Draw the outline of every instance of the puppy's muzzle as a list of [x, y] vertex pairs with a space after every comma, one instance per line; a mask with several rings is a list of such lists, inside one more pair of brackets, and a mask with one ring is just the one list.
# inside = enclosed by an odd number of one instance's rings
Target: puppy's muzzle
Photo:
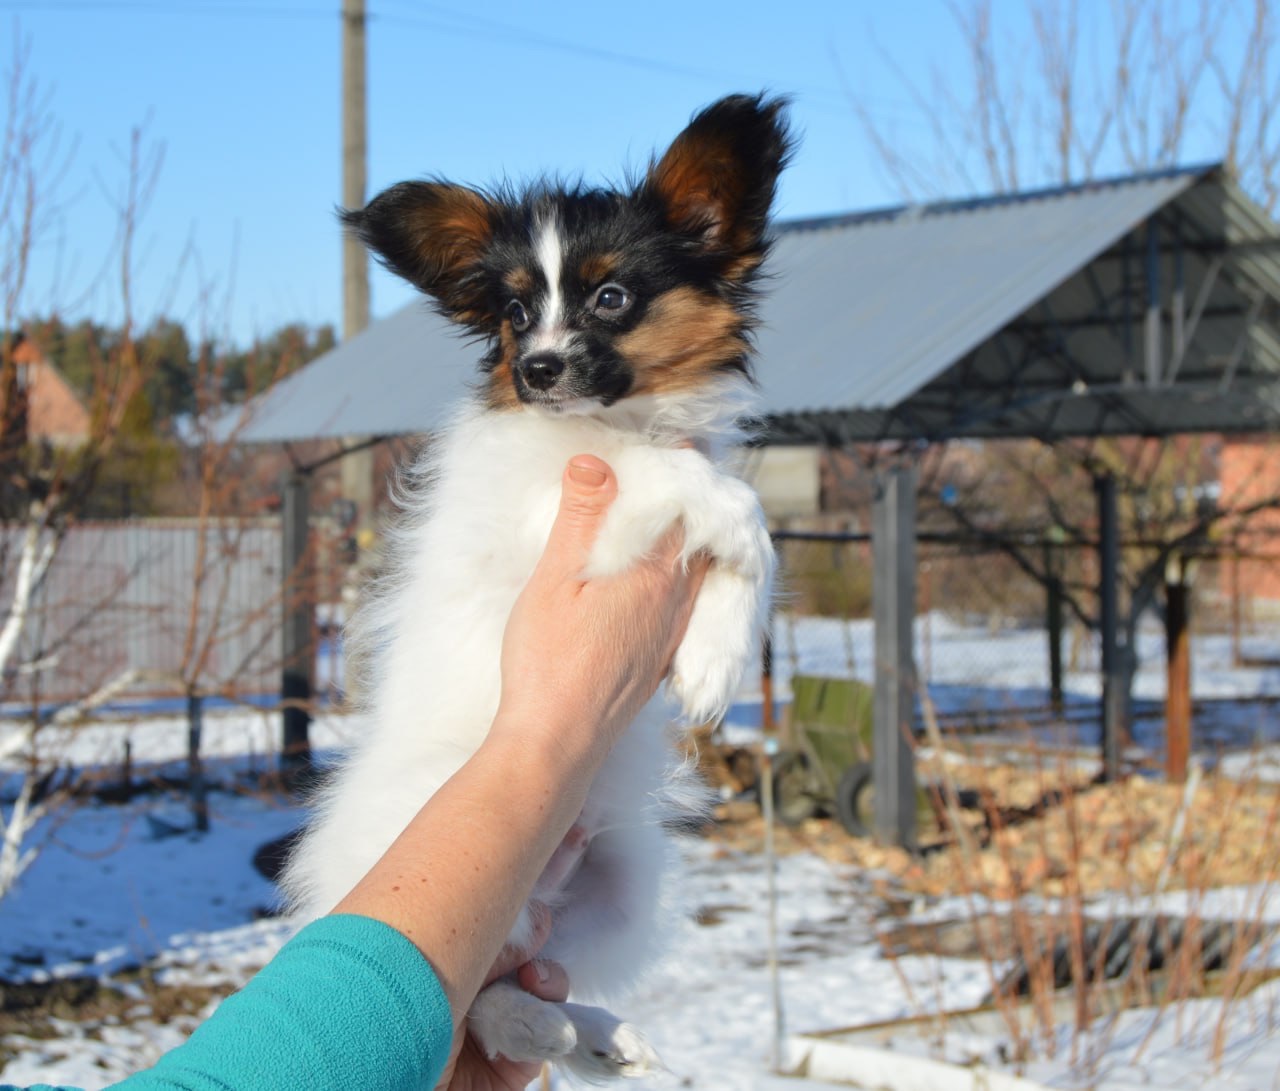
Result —
[[521, 361], [519, 365], [521, 378], [532, 389], [543, 392], [551, 390], [557, 383], [566, 369], [565, 361], [555, 353], [535, 353]]

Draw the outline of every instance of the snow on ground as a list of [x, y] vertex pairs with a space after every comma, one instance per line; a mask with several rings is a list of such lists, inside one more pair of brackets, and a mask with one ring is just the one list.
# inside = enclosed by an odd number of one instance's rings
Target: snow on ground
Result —
[[[86, 973], [106, 975], [148, 958], [158, 961], [165, 982], [236, 980], [264, 962], [290, 932], [280, 920], [244, 923], [272, 901], [272, 889], [249, 866], [256, 845], [294, 827], [300, 815], [272, 797], [212, 797], [211, 833], [171, 834], [157, 840], [144, 808], [88, 806], [68, 814], [46, 841], [40, 859], [0, 907], [0, 977], [19, 979]], [[682, 924], [664, 961], [626, 1007], [626, 1014], [649, 1032], [672, 1071], [695, 1087], [739, 1091], [796, 1086], [769, 1075], [773, 1023], [764, 908], [767, 875], [762, 858], [723, 851], [713, 842], [690, 839], [683, 844], [688, 873], [677, 894]], [[782, 976], [788, 1026], [809, 1031], [835, 1022], [890, 1018], [913, 1013], [922, 1002], [975, 1003], [986, 985], [974, 964], [910, 959], [894, 964], [879, 957], [873, 937], [873, 901], [859, 877], [834, 871], [817, 857], [802, 855], [779, 860], [778, 878]], [[0, 1082], [65, 1082], [97, 1088], [146, 1063], [181, 1039], [179, 1031], [142, 1022], [128, 1027], [88, 1028], [62, 1023], [62, 1037], [28, 1043], [0, 1074]], [[184, 818], [180, 807], [170, 802], [163, 816], [174, 825]], [[672, 1087], [668, 1076], [651, 1086]]]
[[[1048, 656], [1046, 631], [1013, 625], [994, 627], [961, 623], [940, 610], [916, 616], [914, 632], [917, 667], [923, 682], [946, 693], [956, 690], [974, 697], [1003, 695], [1003, 702], [1014, 706], [1028, 699], [1043, 704], [1048, 690]], [[874, 660], [874, 631], [871, 619], [801, 618], [779, 613], [774, 624], [774, 678], [783, 684], [793, 671], [871, 679]], [[1198, 699], [1280, 697], [1280, 635], [1253, 635], [1242, 648], [1252, 665], [1235, 665], [1229, 633], [1195, 633], [1192, 646], [1193, 692]], [[1150, 623], [1139, 628], [1137, 650], [1140, 665], [1133, 695], [1140, 700], [1163, 699], [1165, 688], [1164, 632], [1159, 626]], [[1072, 648], [1063, 646], [1068, 661], [1064, 686], [1077, 700], [1096, 700], [1102, 691], [1098, 668], [1100, 652], [1096, 635], [1090, 635], [1077, 650], [1075, 666], [1070, 663]]]
[[[212, 832], [156, 837], [143, 808], [89, 806], [68, 814], [46, 841], [43, 854], [11, 896], [0, 903], [0, 976], [12, 979], [90, 972], [107, 976], [146, 957], [155, 960], [162, 982], [239, 981], [268, 959], [290, 932], [284, 922], [251, 918], [272, 900], [272, 890], [250, 867], [251, 853], [262, 841], [293, 828], [300, 815], [275, 798], [214, 794]], [[768, 960], [767, 871], [764, 857], [737, 853], [712, 840], [683, 841], [684, 875], [678, 893], [682, 922], [669, 953], [623, 1011], [648, 1032], [674, 1075], [629, 1084], [641, 1091], [682, 1086], [715, 1091], [780, 1091], [818, 1085], [771, 1074], [774, 1017]], [[880, 905], [863, 877], [803, 853], [777, 861], [780, 982], [787, 1033], [875, 1022], [978, 1003], [989, 985], [984, 965], [959, 959], [884, 958], [874, 937]], [[1138, 1012], [1099, 1036], [1098, 1087], [1110, 1091], [1142, 1086], [1170, 1088], [1264, 1088], [1280, 1064], [1276, 993], [1262, 991], [1228, 1013], [1233, 1027], [1227, 1065], [1215, 1072], [1207, 1058], [1220, 1008], [1208, 1002], [1165, 1015], [1136, 1064], [1131, 1058], [1151, 1029], [1149, 1016]], [[51, 1082], [98, 1088], [155, 1059], [182, 1039], [190, 1023], [162, 1026], [143, 1020], [103, 1027], [61, 1021], [57, 1038], [17, 1043], [18, 1055], [0, 1073], [0, 1082]], [[1069, 1064], [1070, 1042], [1063, 1040], [1057, 1061], [1034, 1065], [1030, 1074], [1059, 1087], [1082, 1086]], [[948, 1043], [954, 1058], [996, 1055], [996, 1042]], [[163, 814], [176, 824], [181, 808], [170, 802]], [[903, 1047], [925, 1053], [926, 1042]]]
[[[1059, 1033], [1058, 1060], [1028, 1065], [1027, 1075], [1053, 1086], [1091, 1088], [1101, 1091], [1132, 1091], [1139, 1089], [1212, 1088], [1216, 1091], [1273, 1091], [1280, 1083], [1280, 987], [1271, 982], [1225, 1010], [1219, 1001], [1188, 1001], [1164, 1013], [1149, 1010], [1125, 1013], [1113, 1021], [1102, 1021], [1094, 1033], [1078, 1043], [1079, 1065], [1072, 1065], [1070, 1035], [1065, 1030]], [[1218, 1062], [1214, 1060], [1215, 1037], [1221, 1031], [1225, 1047]]]
[[[212, 828], [208, 834], [181, 832], [189, 821], [182, 798], [141, 798], [127, 806], [87, 805], [52, 816], [34, 834], [42, 853], [0, 907], [0, 980], [36, 979], [89, 973], [122, 983], [121, 970], [147, 959], [164, 982], [237, 983], [268, 959], [290, 933], [283, 921], [256, 918], [273, 904], [273, 889], [251, 869], [256, 847], [296, 827], [302, 817], [290, 803], [276, 796], [218, 790], [210, 796]], [[716, 841], [684, 840], [685, 875], [677, 890], [682, 922], [669, 953], [622, 1011], [649, 1034], [674, 1075], [629, 1085], [640, 1091], [680, 1086], [717, 1091], [798, 1091], [818, 1084], [771, 1074], [775, 1021], [768, 957], [768, 870], [762, 857], [732, 852]], [[778, 860], [780, 977], [785, 1029], [789, 1034], [879, 1021], [977, 1004], [989, 986], [988, 969], [980, 963], [950, 958], [884, 958], [875, 936], [882, 907], [864, 877], [804, 853]], [[1272, 984], [1224, 1010], [1218, 1001], [1188, 1002], [1163, 1013], [1133, 1012], [1100, 1027], [1094, 1039], [1072, 1043], [1064, 1030], [1055, 1058], [1034, 1063], [1027, 1074], [1053, 1086], [1125, 1091], [1139, 1087], [1185, 1091], [1206, 1087], [1254, 1091], [1275, 1086], [1280, 1066], [1280, 986]], [[60, 1021], [54, 1038], [5, 1042], [14, 1057], [0, 1072], [0, 1082], [49, 1082], [99, 1088], [146, 1064], [183, 1039], [191, 1021], [163, 1026], [144, 1018], [100, 1027]], [[187, 739], [184, 721], [121, 719], [46, 737], [61, 760], [111, 769], [121, 763], [126, 736], [134, 763], [184, 761]], [[248, 711], [207, 715], [202, 746], [210, 776], [228, 786], [273, 761], [276, 717]], [[870, 660], [858, 623], [805, 622], [792, 648], [777, 653], [781, 693], [792, 668], [836, 673], [851, 646], [857, 676]], [[1275, 668], [1236, 671], [1213, 642], [1197, 647], [1197, 694], [1272, 696], [1280, 692]], [[1028, 665], [1025, 634], [1011, 634], [1003, 651], [1009, 669], [986, 672], [987, 694], [1021, 689], [1043, 697], [1043, 667]], [[956, 701], [974, 698], [958, 681], [965, 640], [935, 618], [931, 667], [935, 684]], [[992, 1037], [954, 1038], [944, 1044], [948, 1059], [998, 1059], [1002, 1043]], [[1280, 738], [1272, 709], [1251, 706], [1237, 740]], [[359, 720], [328, 716], [314, 728], [318, 746], [337, 745], [360, 730]], [[1255, 915], [1263, 892], [1255, 889], [1214, 893], [1215, 908]], [[1271, 748], [1224, 758], [1223, 769], [1280, 768], [1277, 752]], [[1210, 1061], [1213, 1035], [1222, 1021], [1228, 1043], [1220, 1068]], [[969, 911], [960, 902], [920, 907], [919, 918]], [[752, 728], [750, 694], [745, 692], [738, 730]], [[1090, 700], [1087, 678], [1071, 679], [1074, 699]], [[898, 1043], [904, 1051], [928, 1053], [933, 1045], [918, 1039]], [[1280, 921], [1274, 897], [1260, 915]], [[1168, 894], [1164, 908], [1177, 912], [1178, 895]], [[1280, 950], [1272, 950], [1264, 962], [1280, 967]]]

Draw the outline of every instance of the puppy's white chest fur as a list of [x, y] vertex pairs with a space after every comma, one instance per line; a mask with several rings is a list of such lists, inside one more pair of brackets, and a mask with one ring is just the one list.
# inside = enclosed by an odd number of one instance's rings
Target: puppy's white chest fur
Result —
[[[467, 408], [428, 451], [405, 498], [405, 519], [390, 543], [389, 571], [350, 636], [365, 667], [370, 727], [320, 798], [316, 816], [283, 878], [294, 911], [309, 917], [330, 909], [378, 859], [422, 805], [479, 747], [498, 708], [500, 643], [511, 608], [542, 552], [559, 503], [563, 467], [577, 453], [595, 453], [613, 468], [620, 487], [591, 552], [588, 576], [623, 571], [677, 522], [683, 523], [685, 554], [707, 552], [714, 558], [674, 661], [668, 689], [688, 718], [699, 721], [717, 714], [731, 699], [752, 651], [767, 603], [774, 556], [754, 492], [721, 467], [721, 452], [730, 434], [734, 379], [694, 400], [648, 402], [591, 417]], [[628, 985], [651, 958], [662, 932], [659, 890], [669, 851], [662, 824], [697, 793], [670, 744], [671, 707], [659, 694], [625, 733], [591, 788], [580, 826], [590, 844], [570, 859], [553, 861], [534, 895], [555, 905], [553, 933], [545, 952], [565, 964], [577, 995], [609, 996]], [[491, 1048], [512, 1055], [534, 1047], [510, 1040], [511, 1007], [526, 1000], [488, 989], [472, 1012], [473, 1026]], [[677, 436], [695, 437], [710, 454], [677, 444]], [[577, 1020], [584, 1035], [600, 1021], [594, 1015]], [[527, 916], [511, 937], [519, 941]]]

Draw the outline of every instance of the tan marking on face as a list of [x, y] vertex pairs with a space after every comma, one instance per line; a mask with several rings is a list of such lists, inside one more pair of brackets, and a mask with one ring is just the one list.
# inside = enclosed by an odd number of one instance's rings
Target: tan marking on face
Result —
[[521, 405], [516, 389], [513, 372], [515, 360], [518, 354], [517, 344], [508, 322], [504, 322], [499, 334], [500, 356], [499, 361], [487, 378], [484, 394], [486, 407], [494, 410], [515, 409]]
[[710, 373], [740, 357], [748, 351], [744, 319], [729, 303], [691, 288], [677, 288], [665, 293], [653, 302], [641, 324], [618, 339], [616, 348], [631, 364], [636, 375], [632, 393], [639, 394], [681, 390], [697, 385]]
[[527, 269], [521, 268], [512, 271], [505, 276], [504, 282], [514, 298], [524, 301], [532, 297], [535, 286], [533, 275]]
[[589, 256], [581, 262], [578, 270], [580, 279], [583, 284], [589, 286], [594, 286], [605, 283], [613, 276], [616, 269], [620, 266], [622, 258], [618, 253], [606, 253]]

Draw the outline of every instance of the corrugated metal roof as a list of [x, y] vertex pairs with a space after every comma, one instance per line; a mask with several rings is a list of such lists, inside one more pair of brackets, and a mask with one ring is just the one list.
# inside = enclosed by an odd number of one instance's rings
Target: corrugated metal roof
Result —
[[1193, 174], [1184, 174], [1013, 200], [905, 209], [885, 218], [868, 218], [809, 229], [797, 224], [780, 234], [772, 259], [778, 276], [763, 311], [767, 325], [759, 337], [760, 373], [767, 413], [786, 413], [842, 407], [871, 409], [895, 406], [994, 333], [1196, 180]]
[[427, 432], [441, 423], [475, 377], [480, 348], [460, 336], [456, 326], [433, 313], [425, 300], [414, 302], [383, 318], [276, 384], [262, 398], [240, 434], [241, 442], [286, 442], [349, 436], [387, 436]]
[[[1218, 167], [1209, 166], [1026, 195], [944, 205], [833, 225], [838, 241], [810, 246], [802, 226], [794, 226], [778, 240], [786, 268], [767, 313], [773, 327], [761, 337], [762, 372], [771, 441], [794, 442], [1030, 435], [1046, 438], [1072, 435], [1255, 431], [1275, 428], [1280, 420], [1280, 231]], [[1147, 383], [1145, 321], [1149, 246], [1161, 308], [1157, 384]], [[1175, 361], [1173, 311], [1180, 281], [1187, 350]], [[833, 283], [848, 302], [842, 310], [821, 303]], [[840, 329], [854, 335], [848, 347], [840, 345]], [[1189, 320], [1201, 307], [1194, 331]]]
[[[1276, 399], [1258, 395], [1249, 384], [1256, 375], [1280, 373], [1280, 336], [1256, 311], [1234, 389], [1211, 370], [1212, 359], [1230, 355], [1246, 302], [1260, 295], [1273, 304], [1280, 302], [1280, 251], [1255, 244], [1278, 239], [1276, 226], [1214, 167], [1199, 167], [1029, 194], [927, 205], [780, 224], [763, 306], [757, 370], [772, 437], [779, 442], [1007, 434], [1079, 434], [1083, 431], [1228, 430], [1245, 427], [1241, 412], [1251, 410], [1251, 429], [1265, 427]], [[360, 434], [383, 435], [430, 430], [465, 389], [480, 352], [421, 304], [412, 304], [320, 358], [273, 390], [245, 434], [247, 440], [283, 440]], [[1117, 313], [1116, 298], [1132, 299], [1143, 262], [1133, 232], [1158, 213], [1164, 233], [1188, 244], [1193, 288], [1224, 244], [1250, 243], [1250, 248], [1224, 257], [1225, 270], [1214, 284], [1195, 345], [1177, 374], [1178, 395], [1133, 385], [1134, 315]], [[1160, 267], [1171, 270], [1174, 257], [1165, 254]]]

